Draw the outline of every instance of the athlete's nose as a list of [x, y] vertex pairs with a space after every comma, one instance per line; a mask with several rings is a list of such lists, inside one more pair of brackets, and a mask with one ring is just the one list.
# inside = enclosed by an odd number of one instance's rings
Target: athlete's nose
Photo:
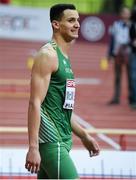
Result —
[[79, 21], [76, 21], [75, 26], [76, 28], [80, 28], [80, 24]]

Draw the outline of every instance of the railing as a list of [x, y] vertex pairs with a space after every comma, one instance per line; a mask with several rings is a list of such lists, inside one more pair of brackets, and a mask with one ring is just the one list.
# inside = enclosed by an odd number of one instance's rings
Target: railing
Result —
[[[91, 134], [96, 134], [100, 133], [104, 134], [121, 135], [119, 134], [130, 135], [136, 135], [136, 130], [130, 129], [120, 129], [104, 128], [89, 128], [91, 129], [87, 129], [86, 131]], [[0, 133], [25, 133], [27, 132], [27, 128], [25, 127], [12, 127], [0, 126]]]
[[[92, 128], [85, 130], [90, 134], [106, 134], [115, 135], [119, 135], [119, 143], [121, 147], [121, 150], [126, 150], [127, 146], [126, 139], [126, 135], [136, 135], [136, 130], [132, 129], [115, 129], [109, 128], [111, 129], [107, 128]], [[27, 127], [12, 127], [0, 126], [0, 134], [3, 133], [27, 133]]]
[[101, 133], [106, 134], [119, 135], [119, 134], [130, 135], [136, 135], [136, 130], [128, 129], [115, 129], [109, 128], [111, 129], [107, 128], [102, 128], [104, 129], [100, 128], [90, 129], [92, 128], [88, 129], [87, 128], [87, 132], [91, 134]]

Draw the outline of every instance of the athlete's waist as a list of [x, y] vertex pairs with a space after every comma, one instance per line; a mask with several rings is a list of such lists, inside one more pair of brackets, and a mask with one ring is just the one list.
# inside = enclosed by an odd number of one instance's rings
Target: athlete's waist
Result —
[[51, 142], [49, 142], [39, 143], [39, 147], [44, 146], [42, 145], [47, 146], [45, 147], [50, 149], [51, 148], [52, 149], [57, 147], [59, 142], [60, 147], [65, 147], [69, 152], [71, 150], [72, 146], [72, 138], [70, 138], [65, 141]]

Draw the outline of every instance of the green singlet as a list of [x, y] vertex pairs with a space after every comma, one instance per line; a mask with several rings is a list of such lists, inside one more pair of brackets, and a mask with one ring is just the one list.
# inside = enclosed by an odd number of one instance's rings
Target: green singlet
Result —
[[41, 106], [41, 120], [39, 132], [39, 149], [41, 157], [41, 163], [40, 170], [38, 174], [38, 179], [43, 179], [47, 178], [52, 179], [77, 179], [78, 175], [76, 169], [72, 160], [69, 154], [72, 144], [72, 131], [70, 122], [72, 111], [74, 105], [75, 91], [75, 85], [74, 76], [71, 67], [69, 59], [65, 57], [55, 42], [51, 41], [50, 43], [57, 53], [59, 66], [58, 65], [58, 70], [54, 73], [52, 73], [48, 90], [45, 98]]

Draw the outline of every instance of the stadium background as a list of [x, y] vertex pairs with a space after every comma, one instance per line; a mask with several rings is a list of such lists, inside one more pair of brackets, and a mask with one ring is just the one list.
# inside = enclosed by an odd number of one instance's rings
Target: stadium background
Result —
[[[121, 3], [127, 5], [131, 8], [135, 5], [135, 1], [131, 1], [93, 0], [73, 0], [70, 2], [75, 4], [80, 12], [81, 22], [80, 39], [74, 44], [70, 54], [72, 65], [75, 73], [77, 84], [77, 90], [75, 112], [77, 116], [77, 120], [90, 131], [100, 144], [102, 151], [101, 155], [98, 159], [88, 161], [88, 157], [86, 151], [82, 150], [83, 147], [79, 140], [74, 136], [73, 157], [78, 166], [79, 161], [85, 162], [84, 167], [78, 167], [82, 178], [88, 178], [95, 177], [104, 178], [108, 177], [113, 178], [136, 178], [136, 156], [135, 152], [136, 148], [136, 119], [135, 121], [136, 112], [130, 109], [127, 102], [127, 84], [125, 70], [123, 73], [121, 104], [120, 106], [114, 106], [110, 107], [106, 105], [107, 101], [111, 98], [113, 91], [113, 74], [112, 65], [107, 65], [106, 58], [108, 38], [108, 30], [113, 21], [118, 18], [118, 13]], [[45, 39], [39, 36], [39, 40], [34, 37], [30, 38], [30, 34], [24, 37], [16, 33], [21, 30], [24, 18], [24, 15], [21, 14], [21, 19], [16, 18], [16, 8], [23, 12], [25, 8], [26, 10], [35, 13], [47, 10], [53, 4], [62, 2], [66, 3], [69, 1], [63, 1], [43, 0], [37, 1], [31, 0], [25, 1], [27, 0], [1, 0], [0, 9], [0, 83], [0, 174], [1, 178], [15, 178], [15, 176], [22, 178], [28, 174], [25, 171], [21, 169], [23, 165], [19, 165], [18, 158], [22, 156], [20, 163], [24, 161], [27, 144], [27, 134], [26, 130], [27, 120], [27, 112], [29, 93], [30, 67], [31, 67], [35, 53], [45, 42], [49, 37]], [[108, 165], [110, 164], [106, 163], [107, 159], [111, 159], [111, 163], [114, 167], [110, 167], [110, 169], [107, 173]], [[84, 28], [85, 20], [89, 21], [91, 25], [88, 27]], [[116, 171], [114, 168], [118, 160], [120, 165]], [[1, 28], [9, 28], [11, 33], [6, 34], [6, 30]], [[93, 22], [94, 24], [94, 31], [90, 31], [89, 27], [92, 27]], [[89, 166], [93, 166], [90, 171], [86, 168]], [[14, 168], [16, 162], [20, 168]], [[74, 150], [79, 156], [75, 157]], [[124, 167], [125, 163], [129, 166]], [[81, 158], [81, 153], [82, 153], [83, 160]], [[89, 34], [94, 36], [86, 36]], [[118, 157], [113, 159], [110, 157]], [[10, 11], [8, 13], [8, 7]], [[1, 3], [6, 3], [5, 5]]]

